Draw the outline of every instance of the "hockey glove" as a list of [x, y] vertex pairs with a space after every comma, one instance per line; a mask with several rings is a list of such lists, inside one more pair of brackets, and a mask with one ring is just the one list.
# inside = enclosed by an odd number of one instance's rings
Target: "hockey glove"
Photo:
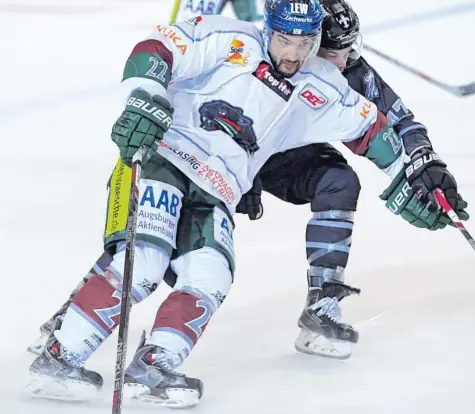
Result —
[[253, 186], [247, 193], [243, 195], [239, 203], [236, 208], [237, 213], [247, 214], [250, 220], [256, 220], [261, 218], [263, 214], [263, 206], [261, 200], [262, 189], [262, 185], [261, 181], [257, 175], [253, 182]]
[[454, 178], [446, 168], [446, 164], [440, 160], [437, 154], [427, 148], [416, 154], [385, 191], [381, 194], [380, 198], [386, 201], [386, 207], [395, 214], [400, 216], [414, 226], [431, 230], [441, 229], [452, 223], [448, 216], [442, 211], [433, 194], [435, 189], [440, 188], [444, 193], [448, 201], [461, 220], [466, 220], [470, 217], [465, 210], [467, 204], [458, 193], [457, 184]]
[[133, 156], [140, 146], [145, 147], [146, 151], [145, 159], [148, 159], [158, 146], [158, 141], [162, 140], [164, 134], [168, 129], [172, 123], [173, 109], [168, 101], [163, 97], [156, 95], [152, 96], [146, 91], [142, 89], [136, 89], [130, 96], [128, 100], [124, 111], [113, 126], [111, 137], [120, 149], [120, 156], [124, 162], [129, 164]]

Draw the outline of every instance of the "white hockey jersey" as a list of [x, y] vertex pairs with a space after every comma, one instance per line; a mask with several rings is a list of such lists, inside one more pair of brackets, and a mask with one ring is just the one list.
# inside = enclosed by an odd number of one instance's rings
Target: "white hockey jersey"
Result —
[[[290, 79], [279, 78], [273, 70], [263, 43], [261, 32], [253, 24], [220, 16], [202, 16], [172, 25], [158, 25], [157, 30], [146, 39], [147, 49], [163, 57], [163, 62], [151, 57], [147, 76], [138, 74], [123, 81], [128, 93], [139, 87], [152, 94], [165, 96], [175, 109], [172, 125], [161, 142], [158, 152], [203, 189], [226, 203], [232, 213], [243, 194], [252, 187], [253, 178], [272, 154], [312, 143], [336, 141], [371, 140], [387, 125], [387, 121], [372, 103], [349, 87], [347, 81], [333, 64], [316, 56], [308, 59], [300, 71]], [[171, 77], [168, 91], [163, 86], [165, 65], [171, 66]], [[391, 175], [401, 169], [402, 158], [385, 171]]]

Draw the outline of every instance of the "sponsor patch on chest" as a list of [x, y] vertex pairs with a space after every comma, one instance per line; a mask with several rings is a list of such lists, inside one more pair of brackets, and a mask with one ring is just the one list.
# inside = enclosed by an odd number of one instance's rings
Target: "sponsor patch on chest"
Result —
[[308, 83], [302, 90], [299, 94], [299, 99], [309, 106], [315, 110], [321, 109], [328, 102], [328, 98], [320, 91], [314, 86]]
[[276, 73], [268, 62], [262, 61], [257, 68], [252, 74], [265, 85], [279, 96], [286, 101], [289, 101], [291, 95], [295, 87], [287, 80]]

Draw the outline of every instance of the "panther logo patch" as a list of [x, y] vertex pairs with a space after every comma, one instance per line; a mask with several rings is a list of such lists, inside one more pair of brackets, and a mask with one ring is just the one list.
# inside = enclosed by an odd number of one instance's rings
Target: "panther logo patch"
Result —
[[201, 123], [200, 127], [208, 131], [215, 131], [219, 130], [224, 132], [231, 137], [250, 155], [254, 154], [259, 148], [257, 144], [257, 139], [253, 127], [253, 120], [245, 115], [243, 109], [234, 106], [222, 100], [213, 100], [202, 105], [199, 110]]

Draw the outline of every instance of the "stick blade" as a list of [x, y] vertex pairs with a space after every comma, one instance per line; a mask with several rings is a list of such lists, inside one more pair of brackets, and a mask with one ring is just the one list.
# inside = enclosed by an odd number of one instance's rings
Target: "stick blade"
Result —
[[461, 96], [469, 96], [475, 94], [475, 82], [472, 82], [472, 83], [464, 85], [459, 87]]

